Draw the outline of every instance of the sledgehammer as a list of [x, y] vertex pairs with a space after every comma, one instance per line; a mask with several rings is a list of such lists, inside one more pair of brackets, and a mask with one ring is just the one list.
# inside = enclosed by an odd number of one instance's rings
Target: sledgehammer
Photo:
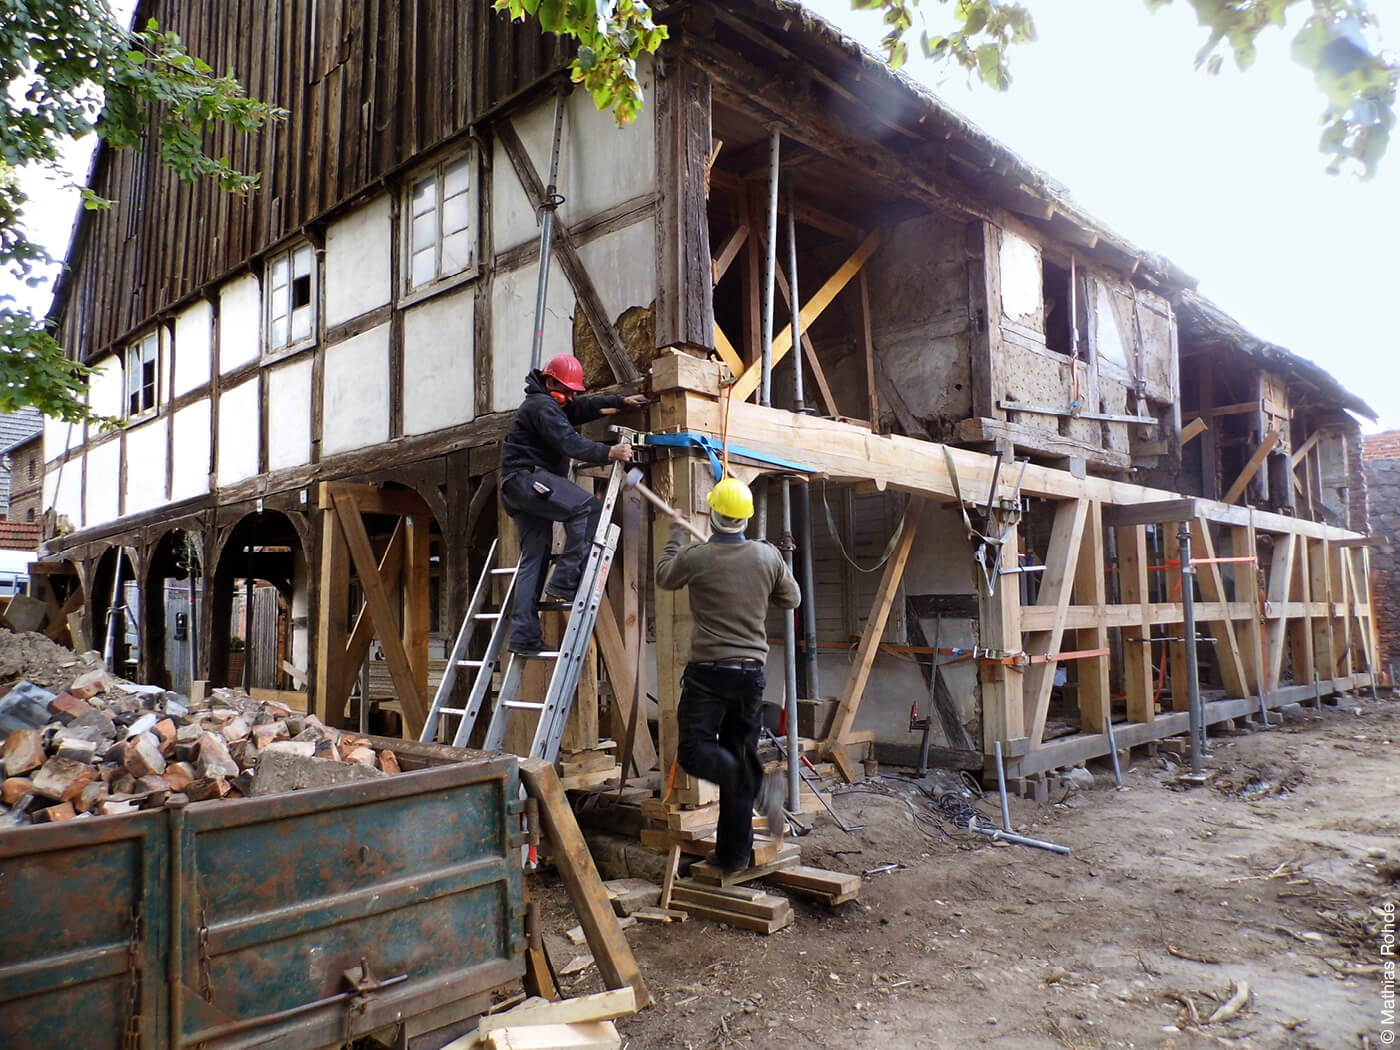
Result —
[[649, 501], [686, 529], [701, 542], [706, 542], [708, 538], [701, 532], [678, 510], [672, 507], [659, 497], [646, 485], [642, 481], [643, 473], [640, 468], [633, 468], [626, 473], [625, 484], [629, 487], [634, 487]]

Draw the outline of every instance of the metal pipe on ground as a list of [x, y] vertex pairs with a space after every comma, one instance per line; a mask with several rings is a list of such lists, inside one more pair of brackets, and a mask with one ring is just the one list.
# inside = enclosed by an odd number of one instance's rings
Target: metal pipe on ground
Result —
[[974, 826], [970, 829], [995, 841], [1005, 841], [1010, 843], [1044, 850], [1067, 856], [1072, 853], [1069, 847], [1027, 837], [1008, 832], [1000, 829]]
[[1000, 740], [995, 740], [994, 745], [994, 751], [996, 764], [999, 796], [1003, 829], [1009, 832], [1011, 828], [1008, 799], [1005, 780], [1002, 744]]

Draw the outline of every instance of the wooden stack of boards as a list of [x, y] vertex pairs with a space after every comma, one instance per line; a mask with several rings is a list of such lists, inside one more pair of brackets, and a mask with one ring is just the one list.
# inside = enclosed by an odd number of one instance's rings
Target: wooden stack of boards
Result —
[[612, 1019], [637, 1012], [633, 988], [628, 987], [585, 996], [554, 1001], [534, 996], [507, 1010], [481, 1017], [477, 1030], [448, 1043], [442, 1050], [620, 1050], [621, 1040]]

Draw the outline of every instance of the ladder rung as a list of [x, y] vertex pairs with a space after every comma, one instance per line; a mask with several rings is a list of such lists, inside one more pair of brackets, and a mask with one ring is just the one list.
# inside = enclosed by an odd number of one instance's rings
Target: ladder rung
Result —
[[517, 570], [516, 567], [500, 567], [489, 570], [494, 575], [511, 575], [515, 574]]
[[507, 701], [505, 706], [510, 709], [543, 710], [546, 705], [542, 702], [520, 701]]
[[498, 612], [493, 613], [478, 613], [474, 615], [474, 619], [479, 620], [499, 620], [504, 613]]
[[485, 661], [479, 660], [458, 660], [456, 666], [468, 668], [479, 668], [485, 665]]
[[540, 651], [525, 656], [522, 654], [514, 654], [517, 658], [528, 659], [555, 659], [561, 655], [560, 651]]
[[447, 708], [448, 707], [439, 708], [438, 715], [447, 714], [460, 716], [466, 713], [465, 709]]

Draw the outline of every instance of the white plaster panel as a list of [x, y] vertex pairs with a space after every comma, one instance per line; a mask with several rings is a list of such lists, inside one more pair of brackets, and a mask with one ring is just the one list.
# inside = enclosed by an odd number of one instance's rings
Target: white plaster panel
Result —
[[475, 395], [473, 337], [475, 290], [470, 286], [453, 292], [439, 295], [411, 308], [404, 317], [404, 433], [421, 434], [466, 422], [473, 418]]
[[129, 429], [126, 434], [126, 487], [124, 512], [129, 515], [149, 510], [166, 503], [167, 419], [162, 417]]
[[80, 456], [61, 465], [46, 469], [43, 480], [43, 500], [45, 508], [53, 508], [58, 515], [67, 517], [70, 525], [75, 529], [82, 527], [82, 497], [83, 457]]
[[[654, 105], [651, 62], [639, 63], [639, 77], [649, 102], [637, 120], [620, 129], [609, 112], [598, 112], [587, 91], [575, 90], [566, 101], [557, 186], [566, 199], [556, 215], [567, 225], [635, 197], [655, 191], [655, 125], [660, 109]], [[497, 252], [537, 237], [534, 204], [526, 199], [509, 158], [498, 144], [493, 156], [493, 234]], [[513, 120], [513, 124], [542, 181], [548, 178], [553, 127], [554, 101], [549, 97]]]
[[615, 322], [628, 307], [648, 307], [656, 296], [655, 223], [647, 219], [633, 224], [587, 244], [579, 249], [580, 258], [593, 282], [609, 320]]
[[[89, 404], [94, 414], [113, 417], [120, 417], [123, 409], [123, 370], [119, 355], [113, 354], [94, 364], [95, 373], [90, 377], [88, 391]], [[91, 437], [97, 436], [95, 428]]]
[[255, 378], [220, 394], [217, 446], [216, 484], [224, 486], [255, 476], [258, 472], [260, 437], [259, 398], [259, 381]]
[[1000, 250], [1000, 263], [1002, 314], [1008, 318], [1043, 332], [1043, 276], [1039, 251], [1036, 246], [1010, 231], [1002, 230]]
[[173, 379], [173, 331], [171, 326], [162, 324], [158, 330], [158, 379], [157, 404], [164, 405], [172, 399]]
[[177, 501], [207, 493], [209, 488], [211, 441], [211, 402], [203, 398], [179, 411], [174, 415], [172, 440], [173, 444], [171, 501]]
[[66, 422], [45, 416], [43, 446], [45, 455], [50, 462], [69, 449], [82, 444], [84, 424]]
[[224, 285], [220, 291], [219, 336], [219, 368], [222, 373], [259, 358], [261, 351], [261, 308], [260, 285], [255, 275], [245, 274]]
[[1101, 358], [1123, 367], [1129, 367], [1129, 352], [1114, 311], [1114, 293], [1102, 280], [1094, 279], [1093, 284], [1095, 296], [1095, 348]]
[[312, 386], [312, 359], [307, 354], [291, 362], [266, 372], [269, 389], [268, 469], [274, 471], [310, 463], [311, 444]]
[[322, 452], [326, 456], [383, 442], [389, 438], [389, 327], [382, 325], [329, 348], [325, 352]]
[[390, 198], [382, 195], [330, 225], [327, 229], [324, 270], [325, 280], [326, 324], [335, 325], [387, 304], [391, 296], [391, 243], [392, 231]]
[[113, 521], [119, 516], [119, 505], [120, 441], [112, 440], [100, 446], [89, 449], [86, 455], [86, 512], [82, 527], [94, 527]]
[[[491, 346], [492, 378], [492, 396], [490, 411], [507, 411], [515, 409], [523, 398], [524, 380], [530, 366], [538, 265], [532, 264], [508, 273], [498, 274], [493, 282]], [[557, 353], [572, 352], [572, 317], [575, 306], [574, 294], [556, 261], [551, 266], [546, 305], [545, 334], [541, 356], [542, 363]]]
[[173, 396], [178, 397], [207, 383], [211, 375], [212, 332], [212, 306], [207, 301], [201, 300], [180, 313], [175, 320]]

